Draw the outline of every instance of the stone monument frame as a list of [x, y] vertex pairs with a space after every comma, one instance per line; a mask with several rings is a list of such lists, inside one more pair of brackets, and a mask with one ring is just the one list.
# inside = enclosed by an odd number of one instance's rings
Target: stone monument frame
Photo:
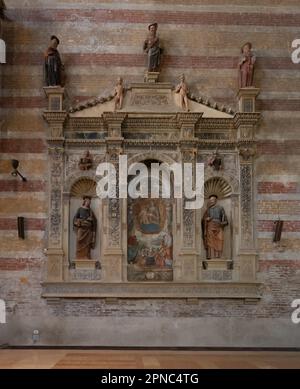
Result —
[[[166, 83], [139, 83], [127, 91], [122, 110], [114, 112], [113, 101], [92, 102], [64, 112], [61, 105], [57, 111], [44, 111], [44, 117], [48, 124], [49, 184], [49, 217], [48, 222], [49, 234], [47, 250], [47, 278], [43, 285], [42, 296], [48, 299], [59, 298], [104, 298], [108, 299], [153, 298], [182, 298], [188, 301], [204, 298], [219, 298], [242, 299], [249, 302], [259, 301], [263, 286], [256, 280], [257, 260], [254, 231], [253, 164], [256, 151], [255, 131], [261, 114], [254, 112], [226, 112], [215, 105], [197, 103], [203, 99], [189, 100], [190, 112], [180, 112], [172, 86]], [[238, 215], [239, 240], [236, 259], [232, 269], [225, 269], [216, 263], [211, 269], [212, 276], [207, 278], [202, 265], [203, 255], [200, 249], [201, 230], [200, 225], [200, 211], [188, 211], [183, 208], [183, 199], [176, 200], [175, 219], [176, 234], [180, 235], [174, 266], [174, 280], [170, 282], [128, 282], [126, 277], [127, 207], [126, 199], [109, 199], [101, 201], [102, 227], [101, 237], [102, 247], [98, 277], [70, 278], [68, 264], [69, 249], [64, 242], [70, 189], [77, 173], [71, 174], [72, 168], [79, 160], [79, 154], [88, 149], [97, 156], [97, 161], [111, 162], [117, 167], [119, 155], [127, 154], [130, 161], [148, 158], [171, 162], [196, 162], [217, 148], [224, 157], [230, 155], [235, 161], [235, 168], [218, 172], [233, 187], [233, 198]], [[234, 272], [232, 278], [218, 277], [224, 271]], [[64, 90], [58, 86], [54, 92], [63, 98]], [[95, 166], [91, 171], [82, 175], [91, 178], [95, 173]], [[217, 176], [215, 172], [209, 172], [209, 176]], [[140, 108], [140, 97], [144, 105]], [[139, 99], [134, 98], [138, 92]], [[155, 100], [158, 93], [160, 98]]]

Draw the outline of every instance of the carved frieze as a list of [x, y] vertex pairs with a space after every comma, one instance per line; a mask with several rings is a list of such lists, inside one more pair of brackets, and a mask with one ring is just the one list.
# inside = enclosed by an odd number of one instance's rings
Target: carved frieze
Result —
[[241, 244], [243, 248], [253, 248], [252, 213], [252, 204], [253, 200], [252, 189], [252, 166], [248, 164], [242, 164], [240, 170], [241, 192], [241, 198], [240, 202], [241, 206], [241, 218], [242, 240]]
[[149, 106], [162, 106], [167, 105], [170, 103], [168, 98], [169, 97], [165, 95], [153, 94], [134, 94], [131, 101], [131, 104], [135, 106], [142, 106], [140, 107]]
[[[182, 240], [183, 247], [187, 248], [191, 248], [195, 247], [195, 210], [187, 209], [185, 205], [188, 199], [184, 199], [183, 204], [183, 223], [182, 227], [183, 231]], [[194, 164], [196, 161], [196, 157], [197, 153], [196, 149], [189, 149], [183, 148], [181, 151], [182, 159], [182, 163], [190, 163]]]
[[49, 235], [49, 247], [55, 247], [60, 246], [62, 237], [61, 230], [62, 232], [62, 222], [61, 218], [62, 212], [61, 213], [62, 203], [62, 195], [63, 175], [63, 171], [64, 149], [59, 147], [48, 148], [50, 163], [50, 185], [51, 189], [50, 194], [50, 213], [49, 218], [50, 222]]

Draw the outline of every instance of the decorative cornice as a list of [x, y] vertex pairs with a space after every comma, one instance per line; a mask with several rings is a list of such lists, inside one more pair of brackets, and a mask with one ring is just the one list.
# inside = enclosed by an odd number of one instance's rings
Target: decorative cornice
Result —
[[79, 129], [87, 128], [100, 129], [104, 128], [104, 121], [102, 117], [69, 117], [66, 126], [67, 129], [72, 128], [81, 128]]
[[177, 113], [176, 118], [177, 121], [179, 126], [190, 126], [194, 127], [201, 119], [203, 115], [203, 113], [196, 113], [190, 112], [192, 113], [187, 112], [185, 113]]
[[43, 117], [50, 125], [53, 123], [58, 123], [63, 124], [66, 119], [68, 115], [66, 111], [46, 111], [43, 113]]
[[236, 128], [237, 128], [241, 125], [256, 125], [260, 119], [261, 115], [259, 112], [253, 112], [249, 113], [243, 112], [238, 112], [240, 113], [236, 113], [233, 119], [233, 122]]
[[196, 126], [196, 130], [215, 130], [213, 131], [220, 130], [231, 130], [234, 126], [233, 122], [233, 118], [202, 118], [198, 123]]
[[123, 124], [122, 128], [127, 130], [134, 129], [138, 128], [139, 130], [146, 129], [164, 130], [168, 130], [176, 128], [180, 128], [176, 118], [176, 114], [166, 115], [168, 116], [163, 117], [158, 113], [157, 116], [147, 115], [140, 117], [141, 116], [134, 117], [131, 113], [125, 120]]
[[66, 145], [75, 146], [79, 146], [77, 147], [84, 146], [102, 146], [106, 144], [105, 140], [103, 139], [66, 139], [65, 142]]
[[147, 147], [156, 146], [178, 146], [179, 144], [179, 140], [147, 140], [129, 139], [125, 139], [124, 142], [125, 145], [132, 146], [149, 146]]
[[209, 140], [199, 139], [197, 144], [198, 148], [214, 149], [218, 148], [218, 150], [227, 149], [234, 149], [237, 147], [237, 143], [238, 142], [219, 139]]
[[104, 112], [102, 115], [105, 125], [109, 128], [119, 128], [121, 129], [123, 123], [127, 116], [127, 114], [122, 112]]
[[[238, 142], [219, 139], [208, 140], [198, 139], [195, 138], [187, 141], [183, 140], [184, 143], [190, 144], [194, 147], [203, 148], [210, 148], [214, 149], [218, 146], [218, 149], [234, 149], [238, 146]], [[124, 141], [124, 145], [128, 146], [149, 147], [161, 147], [159, 146], [166, 147], [178, 147], [183, 143], [179, 140], [159, 140], [155, 139], [150, 140], [126, 139]]]
[[50, 282], [42, 283], [43, 290], [42, 297], [47, 298], [108, 298], [110, 297], [128, 299], [135, 298], [151, 299], [156, 298], [172, 299], [185, 298], [219, 298], [259, 300], [262, 296], [263, 290], [263, 284], [256, 282], [215, 282], [183, 283], [171, 282], [159, 283], [155, 282], [151, 283], [110, 283], [92, 282]]

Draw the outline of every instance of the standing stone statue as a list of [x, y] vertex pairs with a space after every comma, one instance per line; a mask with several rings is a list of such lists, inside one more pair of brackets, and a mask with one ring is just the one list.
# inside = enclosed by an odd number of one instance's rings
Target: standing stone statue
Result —
[[45, 56], [45, 82], [47, 86], [63, 86], [62, 73], [64, 67], [61, 60], [60, 55], [57, 49], [60, 42], [58, 38], [55, 35], [51, 36], [50, 45], [46, 51]]
[[161, 50], [160, 45], [159, 38], [156, 34], [158, 26], [158, 24], [157, 23], [153, 23], [148, 26], [149, 33], [145, 41], [144, 42], [143, 49], [146, 54], [147, 52], [148, 58], [148, 71], [151, 72], [158, 72], [159, 70], [160, 64]]
[[253, 52], [252, 51], [252, 45], [250, 42], [246, 42], [241, 49], [242, 55], [239, 62], [239, 88], [251, 87], [255, 86], [253, 84], [254, 68], [256, 60], [256, 58]]
[[97, 221], [95, 216], [93, 212], [90, 207], [91, 201], [91, 197], [87, 196], [84, 196], [82, 205], [77, 211], [74, 217], [73, 224], [75, 228], [77, 233], [76, 252], [76, 259], [91, 259], [91, 249], [95, 248], [96, 233], [97, 225]]
[[186, 111], [189, 111], [188, 102], [188, 96], [187, 96], [189, 91], [187, 83], [186, 83], [184, 74], [182, 74], [180, 78], [180, 83], [177, 85], [175, 89], [175, 93], [179, 93], [180, 97], [180, 101], [182, 109]]
[[115, 111], [118, 109], [122, 109], [124, 93], [123, 79], [120, 77], [119, 77], [116, 85], [114, 91], [114, 109]]
[[207, 259], [218, 258], [222, 258], [224, 239], [224, 227], [228, 225], [228, 221], [223, 207], [217, 204], [217, 195], [210, 195], [209, 200], [208, 207], [202, 219], [202, 228], [203, 240], [207, 255]]

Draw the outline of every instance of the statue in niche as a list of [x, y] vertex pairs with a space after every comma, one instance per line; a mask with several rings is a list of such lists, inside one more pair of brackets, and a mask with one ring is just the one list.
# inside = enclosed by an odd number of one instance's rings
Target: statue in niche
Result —
[[255, 64], [256, 60], [256, 57], [252, 51], [252, 45], [250, 42], [246, 42], [241, 49], [242, 55], [239, 62], [239, 88], [254, 87], [253, 83], [254, 69]]
[[87, 150], [82, 158], [80, 158], [79, 165], [79, 169], [83, 171], [91, 169], [93, 164], [93, 160], [91, 155], [89, 151]]
[[96, 233], [97, 225], [97, 221], [95, 216], [93, 212], [90, 207], [91, 203], [91, 196], [84, 196], [82, 205], [77, 211], [74, 217], [73, 221], [73, 225], [76, 230], [77, 234], [76, 247], [76, 259], [91, 259], [91, 250], [95, 248]]
[[223, 207], [217, 204], [218, 195], [211, 194], [209, 198], [208, 206], [202, 219], [202, 228], [203, 240], [206, 251], [206, 255], [207, 259], [218, 258], [222, 258], [224, 239], [224, 227], [228, 225], [228, 221]]
[[185, 78], [184, 74], [182, 74], [180, 78], [180, 83], [176, 86], [175, 91], [175, 93], [179, 93], [180, 97], [180, 101], [182, 109], [186, 111], [189, 111], [188, 102], [188, 98], [187, 96], [189, 91]]
[[222, 159], [220, 155], [219, 156], [217, 149], [208, 159], [208, 166], [212, 167], [215, 171], [218, 171], [222, 169]]
[[59, 52], [57, 48], [60, 42], [58, 38], [55, 35], [51, 36], [50, 45], [45, 53], [45, 61], [44, 65], [45, 69], [45, 81], [47, 86], [63, 86], [63, 74], [64, 66], [61, 59]]
[[147, 52], [148, 58], [148, 71], [151, 72], [158, 72], [159, 70], [161, 54], [161, 51], [159, 38], [156, 33], [157, 33], [158, 24], [157, 23], [153, 23], [148, 26], [149, 33], [145, 41], [144, 42], [143, 49], [146, 54]]
[[114, 109], [115, 111], [118, 109], [122, 109], [123, 100], [124, 92], [123, 79], [120, 77], [118, 80], [114, 90]]

